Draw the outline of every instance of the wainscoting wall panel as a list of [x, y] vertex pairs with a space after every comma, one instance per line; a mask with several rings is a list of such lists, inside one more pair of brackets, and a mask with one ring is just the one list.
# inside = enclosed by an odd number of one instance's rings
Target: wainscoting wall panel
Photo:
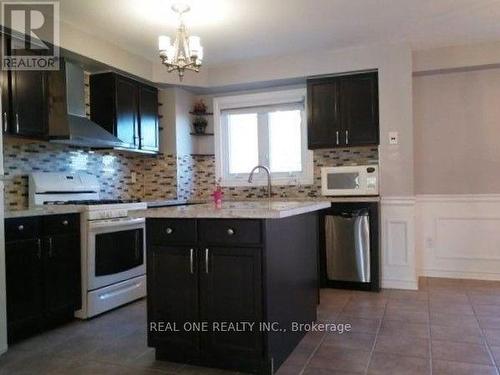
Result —
[[418, 221], [417, 225], [419, 257], [419, 274], [426, 276], [467, 278], [493, 280], [500, 280], [500, 195], [418, 195], [417, 199], [418, 211]]
[[415, 253], [415, 197], [392, 197], [381, 199], [381, 250], [382, 288], [407, 289], [417, 289], [418, 284], [416, 272]]

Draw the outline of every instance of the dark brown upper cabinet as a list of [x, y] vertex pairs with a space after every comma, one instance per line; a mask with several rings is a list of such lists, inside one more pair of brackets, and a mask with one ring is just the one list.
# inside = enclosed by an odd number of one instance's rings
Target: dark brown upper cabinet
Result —
[[91, 119], [124, 142], [126, 148], [139, 151], [155, 153], [159, 151], [158, 100], [158, 89], [114, 73], [91, 74], [90, 81], [90, 109]]
[[338, 107], [338, 82], [335, 80], [320, 80], [308, 81], [308, 140], [310, 149], [335, 147], [336, 137], [340, 137], [339, 131], [340, 127], [340, 123]]
[[313, 149], [375, 145], [379, 144], [378, 88], [378, 74], [375, 72], [365, 73], [308, 80], [307, 88], [308, 92], [308, 139], [309, 149]]
[[[37, 139], [48, 139], [47, 100], [47, 95], [46, 91], [47, 83], [47, 72], [39, 70], [13, 70], [2, 72], [2, 125], [4, 133], [25, 137]], [[8, 40], [8, 43], [4, 46], [10, 53], [22, 55], [29, 55], [34, 53], [26, 50], [12, 49], [12, 44], [17, 42], [14, 40]]]
[[158, 89], [147, 86], [139, 86], [139, 120], [141, 149], [148, 151], [159, 151], [159, 134], [158, 111]]

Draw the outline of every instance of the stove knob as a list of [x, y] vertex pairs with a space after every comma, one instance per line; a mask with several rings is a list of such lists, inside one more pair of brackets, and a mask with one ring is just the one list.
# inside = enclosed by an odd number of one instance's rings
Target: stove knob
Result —
[[67, 226], [68, 225], [68, 221], [67, 220], [63, 220], [62, 223], [62, 225]]
[[166, 229], [166, 233], [169, 235], [173, 233], [173, 229], [169, 227]]
[[24, 225], [19, 225], [18, 228], [19, 231], [23, 231], [24, 229]]

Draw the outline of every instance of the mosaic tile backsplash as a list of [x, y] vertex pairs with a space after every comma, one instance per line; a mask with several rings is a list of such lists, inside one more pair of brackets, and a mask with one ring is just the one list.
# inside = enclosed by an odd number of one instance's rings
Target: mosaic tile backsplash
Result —
[[[201, 156], [149, 155], [129, 153], [121, 151], [89, 151], [74, 147], [38, 141], [28, 141], [4, 136], [4, 168], [7, 179], [5, 183], [5, 208], [11, 210], [22, 209], [28, 207], [28, 174], [34, 171], [51, 172], [70, 172], [83, 171], [97, 176], [101, 189], [101, 198], [155, 200], [167, 199], [208, 200], [213, 191], [215, 182], [215, 156]], [[378, 164], [378, 147], [360, 147], [356, 148], [321, 150], [314, 151], [314, 183], [310, 185], [280, 186], [273, 187], [273, 197], [299, 198], [318, 197], [321, 193], [321, 184], [320, 167], [327, 166]], [[266, 198], [266, 187], [224, 187], [224, 199], [235, 200]], [[85, 77], [85, 95], [87, 110], [89, 109], [89, 73]], [[136, 173], [136, 181], [132, 181], [132, 172]]]
[[[4, 138], [4, 164], [7, 180], [5, 184], [5, 203], [6, 209], [14, 210], [26, 208], [28, 204], [28, 174], [33, 171], [52, 172], [58, 171], [65, 172], [83, 171], [96, 175], [101, 186], [100, 194], [102, 198], [141, 199], [172, 199], [176, 197], [177, 184], [176, 179], [176, 159], [173, 155], [161, 156], [151, 156], [115, 151], [88, 151], [68, 146], [36, 141], [27, 141], [11, 138]], [[132, 182], [131, 172], [136, 172], [136, 181]]]
[[[369, 164], [378, 164], [378, 147], [359, 147], [355, 148], [319, 150], [314, 151], [314, 183], [310, 185], [273, 186], [273, 197], [278, 198], [298, 198], [319, 197], [321, 193], [321, 167], [326, 166], [358, 165]], [[182, 199], [209, 199], [215, 185], [215, 158], [211, 156], [188, 156], [178, 157], [177, 163], [178, 173], [178, 196]], [[267, 197], [267, 187], [224, 187], [224, 199], [235, 200], [263, 198]]]
[[[112, 198], [152, 200], [171, 199], [188, 199], [204, 200], [209, 199], [214, 187], [215, 179], [215, 158], [211, 156], [198, 156], [190, 155], [182, 156], [166, 155], [150, 156], [119, 151], [90, 151], [68, 146], [36, 141], [26, 141], [13, 138], [4, 138], [4, 163], [7, 180], [5, 184], [5, 204], [7, 209], [14, 210], [28, 207], [28, 174], [33, 171], [52, 172], [56, 171], [67, 172], [84, 171], [97, 176], [101, 186], [101, 198]], [[320, 167], [325, 166], [334, 166], [378, 163], [378, 149], [371, 147], [345, 149], [319, 150], [314, 152], [314, 185], [281, 186], [273, 187], [273, 197], [299, 198], [316, 197], [320, 196], [321, 188]], [[225, 199], [235, 200], [266, 198], [266, 187], [224, 187]], [[132, 172], [136, 173], [136, 181], [132, 182]]]

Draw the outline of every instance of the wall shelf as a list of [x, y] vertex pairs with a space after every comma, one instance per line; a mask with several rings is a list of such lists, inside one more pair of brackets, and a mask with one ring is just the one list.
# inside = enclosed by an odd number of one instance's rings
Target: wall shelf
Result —
[[214, 114], [211, 112], [199, 113], [190, 111], [189, 114], [197, 116], [210, 116]]

